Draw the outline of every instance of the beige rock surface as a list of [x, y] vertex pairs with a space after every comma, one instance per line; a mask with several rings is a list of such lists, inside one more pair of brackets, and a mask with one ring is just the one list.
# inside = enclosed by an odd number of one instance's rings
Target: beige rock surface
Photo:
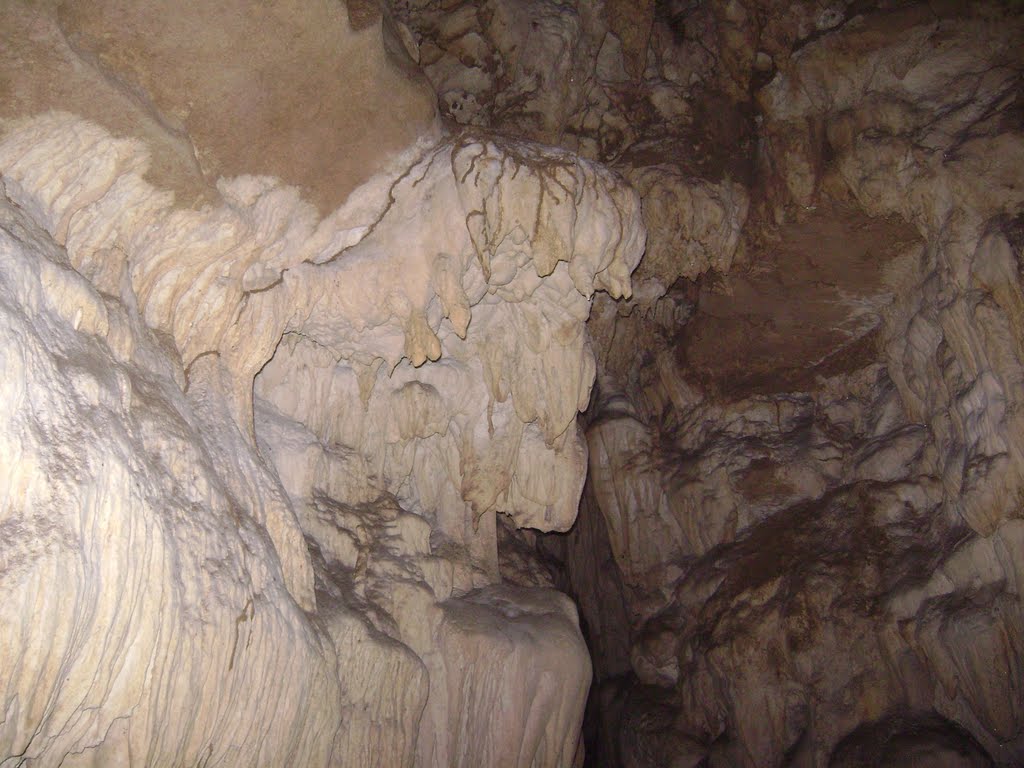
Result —
[[731, 766], [1018, 765], [1024, 762], [1024, 522], [1020, 517], [1024, 325], [1020, 14], [1007, 4], [749, 0], [715, 3], [395, 0], [387, 10], [364, 3], [0, 3], [0, 340], [0, 391], [13, 406], [0, 417], [0, 670], [0, 765], [257, 765], [582, 766]]
[[117, 133], [145, 138], [154, 158], [148, 177], [158, 187], [174, 189], [187, 205], [194, 198], [209, 200], [219, 178], [249, 174], [273, 176], [296, 188], [324, 214], [334, 209], [361, 183], [384, 168], [386, 161], [424, 134], [435, 131], [435, 98], [423, 78], [395, 40], [385, 41], [389, 26], [378, 23], [353, 30], [344, 4], [327, 0], [270, 4], [246, 0], [228, 3], [98, 0], [41, 3], [4, 0], [0, 68], [4, 73], [0, 117], [18, 117], [54, 109], [69, 110]]
[[353, 33], [334, 4], [285, 8], [193, 5], [176, 14], [157, 4], [6, 5], [0, 68], [8, 94], [0, 134], [0, 178], [3, 182], [0, 296], [4, 395], [13, 405], [0, 425], [2, 582], [0, 765], [571, 765], [582, 756], [578, 736], [592, 671], [573, 605], [552, 590], [501, 585], [494, 515], [504, 511], [515, 524], [562, 531], [572, 525], [584, 479], [587, 451], [575, 418], [588, 403], [596, 365], [584, 325], [595, 290], [626, 297], [645, 237], [636, 194], [613, 173], [569, 153], [504, 139], [438, 136], [426, 92], [385, 56], [379, 20]]
[[[193, 420], [192, 431], [177, 438], [184, 466], [145, 465], [137, 469], [158, 495], [179, 472], [193, 479], [182, 502], [216, 538], [176, 539], [147, 556], [117, 531], [89, 546], [93, 557], [144, 573], [158, 591], [170, 577], [153, 568], [150, 557], [175, 559], [184, 548], [204, 562], [224, 559], [219, 540], [244, 520], [265, 545], [248, 558], [265, 559], [278, 593], [265, 598], [270, 611], [282, 600], [295, 612], [291, 631], [271, 624], [263, 644], [284, 643], [289, 631], [309, 634], [312, 658], [288, 657], [303, 673], [285, 673], [298, 686], [305, 675], [326, 677], [293, 716], [318, 706], [318, 716], [297, 726], [269, 703], [289, 689], [267, 694], [264, 714], [225, 707], [241, 728], [259, 727], [260, 717], [280, 718], [274, 749], [336, 764], [372, 754], [375, 764], [467, 765], [507, 758], [511, 744], [521, 745], [511, 765], [559, 765], [571, 762], [591, 671], [572, 610], [549, 607], [548, 596], [504, 595], [495, 614], [484, 597], [451, 598], [497, 580], [494, 506], [520, 515], [519, 524], [566, 528], [574, 515], [586, 464], [574, 417], [587, 401], [594, 363], [582, 327], [595, 285], [623, 293], [643, 240], [635, 198], [600, 171], [556, 155], [531, 158], [550, 179], [522, 166], [517, 188], [500, 189], [502, 165], [515, 159], [490, 143], [437, 148], [417, 171], [427, 198], [445, 202], [462, 235], [454, 238], [446, 219], [423, 218], [423, 252], [393, 250], [391, 227], [415, 222], [413, 182], [380, 185], [377, 218], [364, 218], [360, 245], [334, 258], [349, 227], [324, 231], [293, 190], [249, 177], [221, 187], [237, 207], [182, 212], [141, 178], [145, 150], [65, 113], [17, 123], [0, 147], [5, 174], [19, 211], [30, 211], [69, 244], [65, 280], [52, 286], [58, 301], [73, 287], [102, 309], [104, 300], [78, 269], [122, 295], [106, 302], [165, 333], [184, 358], [164, 352], [165, 386]], [[203, 655], [191, 644], [170, 656], [159, 638], [176, 619], [143, 604], [132, 627], [116, 599], [100, 614], [71, 594], [70, 605], [90, 616], [84, 625], [42, 626], [46, 636], [81, 638], [98, 662], [55, 647], [54, 676], [39, 683], [54, 696], [82, 693], [57, 681], [60, 667], [107, 673], [102, 653], [129, 653], [141, 634], [159, 635], [147, 646], [178, 684], [193, 673], [231, 692], [232, 653]], [[134, 747], [96, 725], [52, 743], [45, 734], [62, 727], [45, 708], [28, 711], [4, 749], [36, 748], [44, 761], [81, 749], [146, 751], [148, 763], [209, 749], [213, 762], [278, 763], [270, 749], [231, 754], [215, 732], [196, 734], [194, 748], [137, 733]], [[19, 638], [35, 611], [15, 603], [4, 648], [5, 668], [20, 670], [5, 701], [20, 702], [37, 660]], [[368, 520], [346, 524], [333, 498], [366, 504], [393, 490], [415, 515], [400, 510], [383, 535], [366, 536]], [[314, 600], [313, 579], [374, 584], [364, 604], [372, 630], [342, 607], [360, 593], [340, 589], [320, 610]], [[251, 377], [278, 348], [260, 384], [276, 408], [255, 427], [280, 476], [251, 444]], [[501, 365], [567, 367], [559, 388], [531, 389]], [[81, 521], [91, 532], [108, 496], [122, 515], [133, 515], [118, 498], [132, 483], [129, 472], [122, 488], [86, 494]], [[30, 538], [10, 551], [35, 581], [26, 599], [47, 589], [44, 558], [31, 558]], [[235, 620], [254, 611], [244, 591], [227, 601], [225, 631], [209, 630], [220, 642], [234, 644]], [[342, 399], [318, 399], [306, 374], [327, 351], [326, 381]], [[227, 497], [220, 518], [211, 518], [196, 464]], [[100, 684], [94, 718], [101, 724], [127, 717]], [[11, 468], [28, 483], [44, 482], [33, 447]], [[14, 296], [22, 271], [31, 274], [39, 255], [24, 247], [8, 279]], [[285, 669], [270, 651], [253, 659], [254, 673], [275, 678]], [[274, 267], [275, 252], [284, 266], [269, 286], [246, 293], [245, 281]], [[335, 354], [372, 372], [364, 397]], [[135, 682], [117, 685], [130, 700], [148, 693], [147, 677], [129, 663]], [[374, 751], [372, 735], [384, 720], [394, 732], [394, 751]], [[458, 172], [475, 166], [477, 172], [460, 213]], [[166, 419], [153, 425], [156, 456], [167, 452], [164, 430], [180, 433]], [[13, 363], [9, 378], [32, 391], [51, 389], [49, 380], [24, 382], [25, 373]], [[48, 526], [67, 502], [42, 503], [38, 525]], [[478, 635], [459, 616], [467, 611], [496, 628]], [[304, 535], [326, 556], [320, 572], [311, 567]], [[5, 511], [10, 525], [23, 529], [18, 493]], [[445, 697], [437, 687], [423, 710], [427, 676], [453, 687]], [[200, 577], [187, 570], [177, 578], [204, 600]], [[326, 425], [354, 418], [357, 441]], [[215, 625], [216, 608], [199, 605], [194, 621]], [[125, 328], [117, 339], [128, 351], [143, 343]], [[534, 344], [521, 347], [512, 332], [523, 322]], [[480, 246], [473, 246], [472, 210], [482, 217]], [[368, 683], [384, 667], [390, 683], [371, 692]], [[303, 214], [275, 227], [282, 205]], [[275, 406], [295, 409], [307, 421], [288, 422]], [[30, 408], [12, 431], [36, 429]], [[101, 309], [89, 307], [85, 323], [107, 323]], [[47, 439], [58, 452], [74, 430]], [[370, 709], [354, 721], [343, 714], [350, 706]], [[251, 577], [247, 559], [237, 565], [242, 585]], [[172, 703], [152, 714], [156, 721], [171, 719]], [[83, 311], [56, 304], [78, 325]], [[539, 329], [554, 320], [560, 330], [549, 339]], [[439, 329], [444, 311], [462, 326]], [[35, 152], [45, 152], [50, 162], [40, 175]], [[463, 686], [468, 675], [478, 681], [479, 694]], [[96, 589], [85, 567], [81, 589]], [[44, 745], [33, 745], [27, 733], [43, 733]], [[562, 197], [552, 198], [546, 182], [557, 183]], [[286, 357], [289, 339], [306, 341]], [[468, 642], [480, 661], [467, 665]], [[274, 381], [287, 393], [274, 400]], [[87, 367], [103, 371], [102, 356]]]
[[[77, 274], [52, 239], [4, 196], [2, 240], [3, 387], [6, 403], [2, 428], [3, 550], [0, 658], [3, 670], [2, 764], [66, 765], [69, 754], [79, 765], [159, 764], [282, 764], [291, 759], [328, 764], [341, 705], [338, 657], [325, 651], [331, 636], [317, 629], [287, 592], [281, 563], [267, 535], [258, 500], [269, 506], [276, 479], [256, 462], [239, 430], [203, 424], [177, 384], [178, 363], [131, 311]], [[211, 444], [249, 469], [249, 495], [239, 495], [216, 464]], [[393, 650], [368, 637], [362, 653], [352, 657], [352, 670]], [[371, 702], [369, 720], [384, 725], [378, 700]], [[249, 737], [256, 726], [264, 737]]]

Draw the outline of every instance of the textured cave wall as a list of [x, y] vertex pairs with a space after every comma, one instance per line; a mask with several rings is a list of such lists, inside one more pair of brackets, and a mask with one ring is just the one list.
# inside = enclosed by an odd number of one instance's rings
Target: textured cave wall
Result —
[[[915, 749], [951, 764], [979, 764], [983, 754], [1006, 766], [1022, 759], [1022, 668], [1019, 423], [1016, 416], [1020, 369], [1020, 246], [1009, 223], [1021, 214], [1021, 162], [1019, 18], [980, 11], [944, 16], [922, 7], [859, 15], [802, 46], [757, 95], [764, 120], [759, 154], [765, 223], [747, 227], [746, 264], [680, 299], [694, 315], [681, 329], [660, 319], [658, 307], [604, 313], [608, 339], [627, 333], [662, 339], [646, 374], [628, 371], [609, 343], [612, 377], [633, 407], [589, 429], [595, 513], [603, 520], [621, 574], [629, 617], [630, 667], [640, 686], [634, 700], [660, 717], [623, 716], [617, 757], [627, 764], [659, 764], [681, 734], [700, 743], [714, 765], [908, 764]], [[885, 756], [845, 762], [842, 739], [877, 739], [864, 729], [878, 720], [917, 739]], [[946, 742], [923, 726], [945, 719]]]
[[504, 765], [713, 766], [1016, 765], [1024, 762], [1024, 523], [1021, 519], [1022, 240], [1021, 16], [1011, 3], [549, 2], [395, 0], [392, 19], [365, 3], [2, 2], [0, 27], [0, 388], [10, 406], [0, 418], [0, 670], [0, 765]]
[[406, 57], [401, 29], [365, 7], [313, 4], [20, 3], [2, 3], [0, 162], [0, 389], [8, 406], [0, 420], [0, 670], [0, 766], [198, 765], [561, 766], [583, 760], [579, 736], [592, 669], [574, 605], [524, 559], [522, 579], [503, 581], [496, 542], [512, 525], [564, 531], [573, 523], [586, 472], [587, 446], [575, 418], [589, 401], [597, 365], [585, 324], [596, 291], [626, 297], [646, 239], [637, 194], [619, 176], [570, 152], [499, 137], [443, 134], [436, 120], [434, 95]]
[[598, 390], [585, 419], [590, 468], [578, 521], [567, 537], [508, 536], [510, 578], [530, 559], [577, 599], [597, 678], [588, 711], [588, 754], [595, 765], [979, 765], [1024, 763], [1020, 421], [1022, 190], [1022, 18], [1013, 3], [509, 3], [394, 2], [450, 121], [536, 137], [602, 160], [627, 178], [640, 195], [649, 240], [630, 300], [597, 299], [588, 324], [597, 352]]

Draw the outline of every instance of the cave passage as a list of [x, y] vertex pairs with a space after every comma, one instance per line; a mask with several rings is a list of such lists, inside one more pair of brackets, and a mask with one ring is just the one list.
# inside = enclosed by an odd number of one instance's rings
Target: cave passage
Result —
[[1024, 15], [1015, 1], [779, 0], [221, 0], [0, 0], [0, 662], [0, 768], [141, 766], [411, 768], [1011, 768], [1024, 765], [1024, 183]]

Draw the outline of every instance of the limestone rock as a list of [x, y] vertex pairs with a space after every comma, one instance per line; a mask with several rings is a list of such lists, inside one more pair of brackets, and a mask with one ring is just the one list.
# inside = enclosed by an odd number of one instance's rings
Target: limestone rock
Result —
[[20, 0], [5, 0], [0, 62], [5, 90], [0, 115], [7, 119], [55, 109], [69, 110], [121, 135], [143, 136], [154, 157], [148, 177], [157, 187], [174, 189], [185, 200], [213, 198], [217, 179], [247, 174], [273, 176], [298, 189], [324, 214], [341, 204], [349, 193], [420, 136], [435, 132], [435, 96], [399, 46], [385, 44], [389, 26], [378, 23], [354, 31], [342, 3], [326, 1], [270, 5], [244, 0], [227, 4], [111, 1], [25, 3]]
[[681, 277], [691, 281], [711, 270], [721, 273], [728, 272], [740, 241], [741, 230], [747, 218], [748, 200], [746, 191], [740, 184], [726, 180], [715, 184], [703, 179], [687, 178], [671, 166], [652, 166], [630, 169], [626, 175], [643, 200], [644, 223], [649, 233], [647, 247], [637, 278], [655, 277], [666, 289]]
[[[998, 5], [839, 6], [722, 3], [718, 54], [736, 83], [761, 81], [760, 175], [738, 247], [721, 238], [707, 249], [716, 273], [648, 293], [642, 281], [632, 301], [599, 301], [589, 321], [598, 361], [598, 396], [587, 418], [591, 471], [578, 525], [567, 541], [542, 541], [540, 547], [560, 558], [595, 651], [599, 734], [589, 731], [601, 765], [662, 765], [673, 753], [720, 766], [906, 764], [919, 759], [952, 765], [1015, 765], [1024, 760], [1024, 723], [1020, 710], [1022, 643], [1018, 538], [1021, 464], [1017, 456], [1021, 353], [1020, 239], [1022, 148], [1019, 119], [1021, 19]], [[757, 34], [768, 55], [754, 55]]]
[[[432, 98], [385, 53], [381, 21], [371, 14], [353, 31], [334, 3], [287, 10], [243, 3], [221, 9], [102, 3], [30, 6], [6, 3], [0, 71], [5, 79], [35, 56], [40, 68], [12, 84], [0, 132], [0, 177], [3, 181], [0, 297], [4, 394], [13, 405], [0, 424], [1, 527], [10, 534], [0, 558], [2, 587], [0, 764], [305, 765], [571, 765], [582, 757], [578, 735], [592, 670], [573, 606], [548, 588], [501, 585], [494, 516], [505, 511], [517, 525], [562, 531], [573, 523], [584, 480], [587, 450], [575, 418], [589, 401], [596, 366], [585, 325], [596, 290], [626, 297], [645, 241], [638, 197], [615, 173], [567, 152], [494, 137], [438, 136]], [[257, 87], [274, 70], [282, 81]]]
[[[117, 764], [129, 761], [228, 764], [282, 763], [291, 759], [327, 764], [340, 708], [341, 673], [336, 656], [323, 651], [330, 638], [315, 627], [285, 589], [282, 562], [267, 536], [257, 488], [275, 487], [273, 478], [259, 463], [245, 463], [251, 453], [237, 429], [207, 431], [175, 381], [176, 361], [119, 301], [102, 296], [77, 272], [50, 238], [5, 197], [2, 201], [0, 304], [4, 326], [3, 387], [8, 408], [2, 422], [3, 524], [5, 531], [0, 661], [5, 671], [0, 749], [5, 765], [27, 761], [56, 766], [72, 753], [81, 764]], [[232, 453], [249, 470], [251, 497], [240, 496], [221, 473], [208, 447], [222, 441], [221, 454]], [[351, 661], [355, 667], [386, 650], [371, 640]], [[260, 741], [246, 737], [255, 726], [265, 735]]]
[[1022, 16], [1004, 3], [853, 2], [849, 0], [690, 2], [415, 0], [291, 3], [0, 2], [0, 325], [0, 391], [13, 405], [0, 419], [0, 586], [0, 765], [517, 765], [692, 766], [1018, 765], [1024, 762], [1024, 522], [1020, 518], [1024, 381]]

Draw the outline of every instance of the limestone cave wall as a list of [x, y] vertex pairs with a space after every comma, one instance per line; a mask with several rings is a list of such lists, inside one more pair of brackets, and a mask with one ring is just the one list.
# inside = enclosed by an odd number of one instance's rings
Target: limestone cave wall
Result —
[[433, 0], [347, 1], [0, 0], [0, 694], [0, 766], [674, 766], [1014, 766], [1024, 764], [1024, 282], [1024, 17], [1016, 2], [696, 0]]

